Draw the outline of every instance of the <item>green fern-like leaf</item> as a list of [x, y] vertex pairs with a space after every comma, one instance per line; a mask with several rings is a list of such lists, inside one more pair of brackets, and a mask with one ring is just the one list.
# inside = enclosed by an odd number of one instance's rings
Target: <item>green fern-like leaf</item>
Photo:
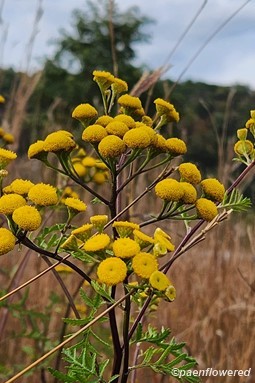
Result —
[[246, 211], [252, 206], [251, 201], [248, 197], [244, 197], [237, 189], [233, 189], [233, 190], [229, 195], [225, 194], [225, 196], [222, 202], [219, 206], [221, 208], [231, 209], [234, 211]]

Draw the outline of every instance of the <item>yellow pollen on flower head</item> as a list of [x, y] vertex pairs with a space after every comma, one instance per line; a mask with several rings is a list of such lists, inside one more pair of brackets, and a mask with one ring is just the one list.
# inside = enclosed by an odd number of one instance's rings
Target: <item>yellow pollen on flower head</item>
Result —
[[99, 86], [104, 90], [108, 89], [110, 85], [114, 82], [114, 77], [111, 73], [106, 71], [102, 71], [94, 70], [93, 73], [93, 80], [98, 83]]
[[150, 127], [154, 126], [153, 125], [153, 120], [151, 119], [152, 118], [146, 115], [145, 114], [142, 118], [142, 123]]
[[75, 236], [78, 239], [84, 242], [89, 238], [91, 237], [91, 233], [93, 228], [93, 225], [88, 223], [83, 225], [82, 226], [77, 228], [73, 230], [72, 230], [71, 234]]
[[196, 202], [197, 198], [197, 191], [193, 185], [187, 182], [181, 182], [182, 186], [184, 190], [184, 194], [182, 198], [182, 202], [185, 204], [193, 204]]
[[100, 126], [106, 127], [109, 123], [113, 121], [113, 117], [106, 115], [102, 115], [104, 116], [100, 116], [95, 122], [95, 124], [102, 125]]
[[116, 77], [114, 77], [114, 80], [111, 86], [112, 89], [114, 93], [118, 94], [129, 91], [128, 90], [128, 86], [127, 82], [123, 80]]
[[183, 180], [192, 184], [196, 184], [200, 183], [201, 179], [201, 174], [196, 165], [192, 163], [183, 163], [181, 164], [180, 164], [178, 169], [181, 177], [182, 179]]
[[171, 282], [168, 278], [163, 272], [159, 271], [154, 271], [151, 275], [149, 279], [150, 285], [157, 290], [161, 291], [165, 291], [171, 283]]
[[218, 214], [217, 207], [215, 204], [215, 203], [208, 199], [204, 198], [199, 198], [196, 202], [196, 208], [199, 219], [200, 218], [208, 222], [213, 220], [217, 215]]
[[45, 138], [44, 143], [44, 150], [47, 152], [53, 152], [55, 153], [61, 151], [69, 151], [73, 150], [76, 146], [76, 144], [71, 133], [67, 131], [61, 130], [51, 133]]
[[71, 234], [61, 245], [60, 247], [65, 250], [70, 251], [76, 251], [78, 249], [79, 245], [82, 245], [82, 242], [78, 240], [75, 236]]
[[93, 226], [96, 229], [101, 232], [108, 221], [108, 215], [95, 215], [90, 217], [90, 221]]
[[40, 214], [38, 210], [35, 207], [26, 205], [27, 206], [22, 206], [14, 210], [12, 217], [13, 221], [22, 229], [28, 231], [32, 231], [36, 230], [40, 227], [42, 219]]
[[107, 248], [110, 243], [110, 237], [106, 234], [97, 234], [90, 238], [86, 241], [83, 247], [84, 250], [88, 252], [95, 252], [103, 250]]
[[97, 110], [91, 105], [87, 103], [83, 104], [81, 104], [76, 107], [73, 111], [72, 113], [72, 117], [82, 122], [82, 123], [86, 123], [93, 119], [94, 118], [96, 118], [98, 114]]
[[254, 148], [254, 147], [253, 143], [249, 140], [240, 140], [235, 143], [234, 148], [235, 153], [241, 156], [244, 155], [249, 155], [253, 152]]
[[141, 100], [137, 97], [132, 96], [128, 94], [126, 94], [119, 97], [118, 101], [119, 105], [126, 109], [141, 109], [142, 107]]
[[161, 152], [167, 152], [168, 150], [166, 143], [166, 139], [160, 134], [156, 134], [157, 140], [153, 146], [154, 146], [154, 148]]
[[126, 149], [126, 145], [122, 139], [118, 137], [113, 135], [110, 135], [102, 139], [98, 146], [98, 150], [101, 156], [105, 158], [115, 158], [119, 156], [124, 153]]
[[134, 230], [139, 230], [139, 225], [135, 223], [127, 221], [115, 221], [112, 225], [113, 228], [115, 228], [120, 237], [125, 238], [123, 237], [128, 237], [132, 234]]
[[225, 193], [225, 189], [224, 185], [214, 178], [209, 178], [201, 181], [201, 183], [202, 189], [206, 197], [207, 198], [217, 202], [222, 202]]
[[158, 139], [157, 140], [157, 135], [154, 129], [148, 126], [141, 122], [136, 122], [136, 127], [139, 128], [143, 129], [143, 131], [147, 133], [149, 135], [150, 139], [150, 143], [151, 145], [155, 145], [156, 144]]
[[123, 140], [126, 145], [130, 148], [132, 149], [136, 149], [141, 148], [139, 149], [144, 149], [150, 146], [151, 142], [151, 139], [148, 133], [145, 129], [141, 128], [137, 128], [129, 130], [125, 135], [124, 134]]
[[0, 230], [0, 255], [2, 255], [7, 253], [14, 249], [15, 245], [16, 239], [12, 232], [10, 230], [1, 227]]
[[111, 286], [116, 285], [124, 281], [127, 275], [127, 267], [125, 263], [125, 262], [118, 258], [114, 257], [109, 257], [101, 262], [98, 267], [97, 271], [97, 275], [101, 283], [105, 283], [106, 285]]
[[69, 197], [65, 199], [64, 204], [69, 208], [77, 212], [82, 212], [86, 211], [87, 207], [87, 206], [84, 202], [77, 198], [76, 198]]
[[182, 183], [179, 182], [174, 179], [169, 178], [161, 181], [156, 184], [155, 188], [155, 192], [158, 197], [166, 201], [180, 201], [182, 198], [184, 194], [184, 190], [182, 186]]
[[154, 238], [151, 237], [147, 235], [141, 231], [136, 229], [136, 230], [133, 231], [134, 239], [139, 245], [141, 249], [142, 249], [150, 245], [156, 244]]
[[12, 192], [17, 194], [24, 195], [28, 194], [29, 190], [34, 186], [34, 183], [29, 180], [17, 179], [16, 179], [8, 186], [11, 188]]
[[106, 181], [108, 177], [106, 172], [100, 172], [102, 171], [98, 172], [97, 172], [93, 175], [92, 180], [94, 182], [99, 185], [102, 185], [105, 181], [106, 183]]
[[244, 128], [240, 128], [242, 129], [238, 129], [237, 132], [237, 136], [239, 140], [246, 140], [248, 131], [248, 129]]
[[9, 164], [9, 163], [17, 158], [17, 154], [14, 152], [10, 150], [2, 148], [0, 148], [0, 168], [4, 167]]
[[45, 155], [46, 153], [44, 149], [44, 141], [40, 140], [38, 140], [38, 141], [30, 145], [28, 151], [28, 158], [31, 159], [36, 158], [40, 158], [40, 156], [44, 154]]
[[26, 200], [21, 195], [17, 194], [8, 194], [0, 197], [0, 214], [3, 214], [8, 215], [12, 214], [15, 209], [22, 206], [26, 205]]
[[132, 266], [133, 270], [138, 276], [142, 278], [149, 279], [152, 273], [156, 271], [158, 268], [158, 263], [155, 256], [149, 253], [143, 252], [139, 252], [132, 260]]
[[166, 140], [166, 146], [168, 150], [172, 155], [176, 156], [185, 154], [187, 151], [187, 147], [184, 141], [178, 138], [173, 137]]
[[37, 205], [42, 206], [49, 206], [57, 204], [58, 201], [57, 190], [54, 186], [48, 184], [40, 183], [31, 187], [28, 193], [28, 197], [31, 201]]
[[140, 247], [137, 242], [129, 238], [118, 238], [118, 239], [114, 241], [112, 246], [113, 250], [115, 256], [119, 258], [131, 258], [133, 257], [140, 252]]
[[111, 122], [106, 126], [106, 130], [108, 134], [112, 134], [117, 136], [121, 138], [123, 137], [125, 133], [129, 131], [129, 130], [128, 126], [124, 123], [120, 121], [116, 121], [116, 120]]
[[94, 124], [87, 127], [83, 132], [82, 136], [82, 140], [89, 142], [93, 144], [99, 143], [102, 139], [106, 137], [108, 134], [105, 128], [102, 126], [98, 124]]
[[154, 100], [154, 104], [156, 105], [156, 110], [158, 115], [161, 116], [167, 114], [173, 110], [174, 110], [174, 105], [165, 100], [161, 99], [162, 98], [158, 98]]
[[135, 122], [135, 121], [132, 117], [125, 114], [120, 114], [114, 117], [114, 121], [119, 121], [124, 123], [129, 127], [127, 128], [132, 129], [136, 127]]

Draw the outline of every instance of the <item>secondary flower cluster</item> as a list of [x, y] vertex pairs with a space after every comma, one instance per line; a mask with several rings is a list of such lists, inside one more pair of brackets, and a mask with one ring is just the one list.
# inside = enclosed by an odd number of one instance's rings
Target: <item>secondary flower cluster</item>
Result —
[[[134, 274], [144, 286], [144, 288], [149, 287], [161, 292], [166, 299], [174, 300], [175, 295], [175, 290], [167, 276], [159, 270], [158, 257], [164, 255], [168, 252], [174, 250], [174, 246], [169, 235], [159, 228], [155, 230], [153, 237], [142, 232], [138, 224], [126, 221], [115, 221], [112, 226], [119, 236], [114, 239], [104, 232], [104, 227], [108, 221], [107, 215], [98, 215], [90, 218], [90, 223], [87, 223], [73, 230], [70, 235], [61, 246], [64, 250], [72, 252], [79, 250], [99, 264], [97, 270], [98, 281], [108, 286], [112, 286], [125, 281], [127, 277]], [[98, 232], [94, 233], [95, 229]]]
[[[245, 127], [237, 130], [237, 136], [239, 140], [235, 143], [234, 148], [235, 153], [238, 155], [238, 159], [246, 164], [248, 164], [253, 161], [254, 161], [255, 157], [254, 138], [255, 140], [255, 110], [251, 110], [250, 113], [250, 117], [245, 124]], [[249, 139], [247, 139], [248, 134], [252, 136], [253, 142]]]
[[[183, 205], [190, 205], [189, 210], [194, 206], [196, 209], [197, 217], [205, 220], [206, 221], [210, 221], [215, 218], [218, 213], [216, 203], [222, 202], [225, 192], [224, 185], [214, 178], [208, 178], [201, 181], [201, 174], [198, 168], [193, 163], [182, 163], [178, 168], [180, 181], [170, 178], [165, 179], [157, 183], [155, 187], [155, 194], [164, 201], [165, 205], [164, 210], [167, 211], [170, 206], [169, 215], [173, 212], [176, 216], [176, 213], [180, 207], [183, 209]], [[200, 189], [201, 196], [198, 199], [198, 194], [197, 187], [201, 188]]]

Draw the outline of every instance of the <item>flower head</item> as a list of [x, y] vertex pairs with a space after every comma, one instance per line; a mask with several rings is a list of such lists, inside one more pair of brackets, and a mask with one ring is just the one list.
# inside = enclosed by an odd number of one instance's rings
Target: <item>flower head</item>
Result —
[[182, 202], [185, 204], [193, 204], [196, 202], [197, 196], [197, 191], [193, 185], [187, 182], [181, 182], [182, 186], [184, 190], [184, 194], [182, 198]]
[[74, 251], [78, 249], [80, 243], [79, 242], [75, 236], [71, 234], [61, 245], [60, 247], [65, 250], [70, 251]]
[[76, 146], [76, 145], [75, 141], [74, 141], [71, 133], [67, 131], [61, 130], [57, 131], [49, 134], [44, 141], [44, 150], [47, 152], [53, 152], [55, 153], [61, 151], [69, 151], [73, 150]]
[[94, 70], [93, 73], [93, 80], [98, 83], [99, 87], [101, 87], [104, 91], [109, 88], [109, 87], [114, 81], [114, 77], [111, 73], [106, 71], [102, 71]]
[[141, 100], [137, 97], [132, 96], [130, 95], [126, 94], [119, 97], [118, 102], [120, 105], [121, 106], [126, 109], [132, 109], [136, 110], [137, 109], [141, 109], [142, 107]]
[[169, 178], [161, 181], [156, 184], [155, 188], [155, 192], [158, 197], [166, 201], [177, 201], [181, 200], [184, 194], [184, 190], [181, 183], [173, 179]]
[[180, 175], [183, 180], [192, 184], [196, 184], [200, 183], [201, 179], [201, 174], [195, 164], [189, 163], [183, 163], [179, 165], [179, 171]]
[[0, 93], [0, 103], [5, 103], [5, 100], [4, 95], [3, 97]]
[[172, 155], [176, 156], [185, 154], [187, 152], [187, 148], [185, 142], [182, 140], [178, 138], [173, 137], [166, 140], [166, 146], [168, 150]]
[[133, 257], [140, 252], [140, 247], [137, 242], [129, 238], [118, 238], [118, 239], [114, 241], [112, 246], [113, 248], [114, 255], [119, 258], [131, 258]]
[[201, 181], [202, 190], [207, 198], [217, 202], [222, 202], [225, 193], [225, 189], [224, 185], [214, 178], [209, 178]]
[[93, 226], [97, 230], [100, 232], [102, 232], [103, 229], [105, 224], [108, 222], [108, 216], [106, 215], [95, 215], [90, 217], [90, 221]]
[[235, 153], [241, 156], [244, 155], [249, 155], [253, 152], [254, 148], [254, 147], [253, 143], [249, 140], [240, 140], [235, 143], [234, 148]]
[[124, 238], [125, 237], [129, 237], [132, 233], [135, 230], [139, 230], [139, 225], [135, 223], [127, 221], [115, 221], [112, 226], [113, 227], [115, 228], [120, 237]]
[[125, 144], [122, 139], [118, 137], [113, 135], [110, 135], [102, 139], [98, 146], [98, 147], [99, 152], [102, 157], [109, 158], [115, 158], [119, 156], [125, 152], [126, 148]]
[[92, 119], [97, 117], [98, 113], [96, 109], [94, 107], [87, 103], [83, 104], [81, 104], [76, 107], [73, 111], [72, 113], [72, 117], [78, 120], [82, 123], [85, 124], [89, 123]]
[[114, 80], [111, 86], [112, 89], [114, 93], [118, 94], [129, 91], [128, 90], [128, 86], [127, 82], [123, 80], [116, 77], [114, 77]]
[[14, 143], [14, 137], [13, 135], [9, 133], [5, 133], [2, 138], [3, 138], [3, 139], [7, 144], [11, 144]]
[[116, 285], [119, 283], [124, 281], [126, 277], [127, 273], [127, 267], [125, 263], [125, 262], [118, 258], [114, 257], [109, 257], [101, 262], [98, 267], [97, 272], [98, 277], [100, 282], [104, 283], [109, 286]]
[[242, 129], [238, 129], [237, 132], [237, 136], [239, 140], [246, 140], [247, 136], [248, 130], [247, 128], [240, 128]]
[[85, 243], [83, 247], [84, 250], [88, 252], [95, 252], [103, 250], [108, 247], [108, 246], [110, 243], [110, 237], [106, 234], [98, 234], [88, 239]]
[[159, 228], [157, 228], [154, 233], [154, 238], [155, 244], [153, 248], [153, 252], [155, 256], [160, 256], [164, 255], [168, 252], [170, 252], [174, 251], [175, 247], [172, 243], [171, 241], [171, 237], [169, 235]]
[[76, 198], [69, 197], [65, 199], [64, 204], [73, 211], [78, 212], [82, 212], [86, 211], [87, 207], [87, 206], [84, 202], [77, 198]]
[[73, 168], [75, 172], [80, 178], [84, 177], [87, 173], [87, 170], [85, 166], [80, 162], [75, 162], [71, 165], [73, 165]]
[[149, 253], [143, 252], [139, 252], [132, 260], [132, 267], [135, 273], [139, 276], [146, 279], [149, 279], [152, 273], [158, 269], [158, 263], [155, 256]]
[[100, 126], [106, 127], [109, 123], [113, 121], [113, 117], [107, 115], [103, 115], [99, 117], [95, 122], [95, 124], [102, 125]]
[[99, 143], [102, 139], [108, 135], [108, 134], [105, 128], [102, 126], [98, 124], [88, 126], [83, 132], [82, 137], [82, 139], [85, 141], [92, 143], [92, 144]]
[[157, 270], [152, 273], [149, 279], [150, 285], [157, 290], [161, 291], [165, 291], [171, 283], [171, 282], [166, 275], [162, 272]]
[[148, 133], [145, 129], [141, 128], [130, 129], [124, 136], [123, 139], [124, 142], [128, 147], [133, 149], [138, 148], [143, 149], [149, 147], [151, 143], [151, 139]]
[[40, 140], [37, 141], [29, 146], [28, 153], [28, 158], [30, 159], [35, 158], [39, 159], [46, 156], [47, 154], [44, 149], [44, 141]]
[[56, 205], [58, 201], [57, 190], [56, 188], [51, 185], [42, 183], [40, 183], [31, 187], [28, 193], [28, 197], [31, 201], [37, 205], [42, 206], [47, 206]]
[[154, 100], [154, 104], [156, 105], [156, 110], [158, 115], [161, 116], [167, 114], [173, 110], [174, 109], [174, 105], [160, 98], [158, 98]]
[[141, 231], [136, 229], [136, 230], [133, 231], [134, 239], [139, 245], [141, 249], [142, 249], [150, 245], [154, 245], [155, 243], [155, 239], [147, 235]]
[[42, 219], [40, 214], [38, 210], [35, 207], [26, 205], [27, 206], [22, 206], [14, 210], [12, 217], [13, 221], [21, 228], [24, 230], [28, 231], [32, 231], [36, 230], [40, 227]]
[[214, 202], [205, 198], [199, 198], [196, 202], [196, 207], [198, 216], [206, 221], [210, 221], [214, 219], [217, 215], [218, 213], [217, 208]]
[[0, 148], [0, 168], [3, 168], [9, 164], [9, 163], [17, 158], [17, 154], [14, 152], [10, 150], [2, 148]]
[[106, 126], [106, 130], [108, 134], [116, 135], [117, 136], [121, 138], [123, 137], [125, 133], [129, 131], [129, 129], [125, 123], [120, 121], [116, 121], [116, 120], [111, 122]]
[[1, 255], [5, 254], [14, 249], [15, 245], [16, 239], [12, 232], [10, 230], [1, 227], [0, 230], [0, 255]]
[[88, 240], [91, 236], [93, 225], [88, 223], [83, 225], [82, 226], [77, 228], [73, 230], [72, 230], [71, 234], [75, 236], [78, 239], [84, 242]]
[[132, 129], [136, 127], [135, 121], [132, 117], [125, 114], [120, 114], [114, 117], [114, 121], [119, 121], [125, 123], [129, 129]]
[[154, 144], [154, 148], [161, 152], [167, 152], [168, 150], [168, 146], [167, 148], [166, 142], [167, 140], [160, 134], [156, 134], [157, 140]]
[[[10, 192], [22, 195], [27, 195], [29, 191], [34, 185], [35, 184], [28, 180], [19, 179], [15, 179], [9, 186], [9, 192]], [[5, 187], [3, 190], [4, 191]]]
[[56, 266], [55, 269], [57, 272], [62, 273], [73, 273], [73, 269], [68, 266], [63, 264], [60, 264]]
[[26, 200], [21, 195], [17, 194], [7, 194], [9, 195], [4, 195], [0, 197], [0, 214], [3, 214], [8, 215], [12, 214], [14, 210], [22, 206], [26, 205]]
[[172, 302], [174, 299], [175, 301], [176, 295], [176, 290], [174, 286], [173, 285], [169, 285], [165, 291], [165, 300]]

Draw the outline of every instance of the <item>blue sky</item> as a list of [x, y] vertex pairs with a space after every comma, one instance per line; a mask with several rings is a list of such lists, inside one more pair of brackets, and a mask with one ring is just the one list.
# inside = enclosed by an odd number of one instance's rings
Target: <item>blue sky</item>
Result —
[[[183, 80], [188, 79], [226, 85], [245, 84], [255, 89], [255, 0], [251, 0], [214, 38], [193, 63], [184, 76]], [[154, 18], [155, 22], [144, 29], [153, 36], [150, 43], [137, 46], [138, 57], [136, 62], [154, 69], [163, 64], [181, 35], [202, 4], [204, 0], [115, 0], [121, 11], [135, 5], [139, 7], [141, 14]], [[11, 65], [17, 69], [24, 70], [27, 66], [27, 46], [33, 26], [38, 0], [0, 0], [1, 19], [0, 30], [0, 65], [5, 67]], [[171, 68], [167, 73], [167, 77], [176, 80], [194, 54], [221, 23], [246, 1], [244, 0], [208, 0], [201, 14], [187, 36], [171, 59]], [[58, 37], [60, 28], [70, 29], [71, 13], [74, 8], [85, 9], [86, 0], [41, 0], [43, 11], [42, 17], [36, 26], [37, 32], [33, 48], [29, 69], [32, 71], [38, 68], [43, 58], [52, 54], [54, 47], [48, 43]]]

